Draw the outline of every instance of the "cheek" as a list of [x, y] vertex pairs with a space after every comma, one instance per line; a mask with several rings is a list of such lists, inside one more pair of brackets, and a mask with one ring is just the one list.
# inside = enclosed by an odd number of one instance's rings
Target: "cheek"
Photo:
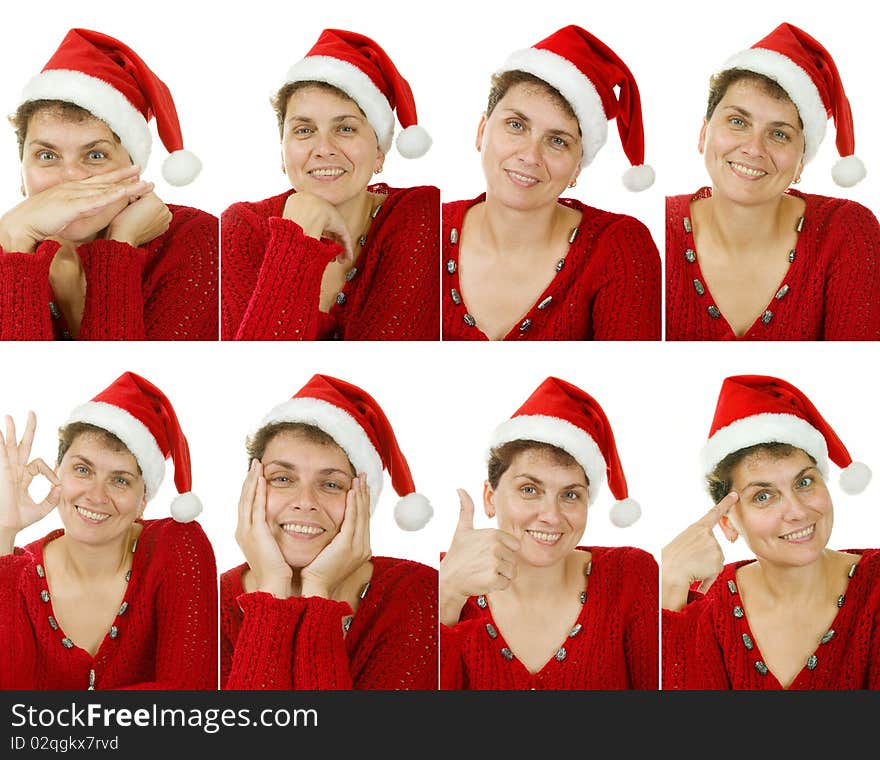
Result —
[[25, 191], [28, 196], [32, 196], [44, 191], [60, 183], [61, 179], [56, 173], [50, 170], [30, 167], [22, 169], [22, 179]]
[[323, 507], [326, 513], [338, 531], [345, 517], [346, 505], [346, 498], [345, 493], [341, 495], [327, 498], [324, 502]]

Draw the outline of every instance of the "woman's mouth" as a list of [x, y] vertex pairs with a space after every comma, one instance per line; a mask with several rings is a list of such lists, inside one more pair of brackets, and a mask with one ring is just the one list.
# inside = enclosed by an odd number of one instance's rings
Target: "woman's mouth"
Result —
[[730, 161], [728, 164], [732, 170], [736, 175], [744, 178], [753, 180], [762, 178], [768, 174], [766, 171], [748, 166], [737, 162]]
[[325, 529], [319, 526], [311, 524], [291, 523], [284, 523], [280, 526], [284, 533], [297, 539], [310, 540], [324, 533]]
[[337, 167], [315, 168], [308, 172], [309, 176], [320, 181], [334, 181], [346, 173], [345, 169]]
[[779, 538], [786, 541], [797, 543], [803, 543], [809, 541], [815, 533], [815, 523], [809, 526], [780, 536]]
[[505, 170], [505, 172], [513, 183], [520, 187], [529, 188], [539, 183], [538, 179], [534, 177], [511, 170]]
[[541, 544], [546, 545], [553, 545], [561, 538], [562, 534], [561, 532], [552, 532], [532, 530], [526, 530], [526, 532], [532, 539]]
[[110, 516], [109, 514], [96, 512], [79, 506], [75, 506], [75, 509], [78, 515], [84, 520], [92, 524], [98, 524], [107, 520]]

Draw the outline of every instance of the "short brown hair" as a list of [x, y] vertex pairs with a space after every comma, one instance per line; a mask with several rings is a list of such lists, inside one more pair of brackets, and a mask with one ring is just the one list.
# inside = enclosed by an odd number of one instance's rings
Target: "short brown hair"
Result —
[[[554, 463], [564, 467], [577, 466], [583, 469], [578, 461], [566, 451], [551, 444], [525, 439], [517, 439], [499, 445], [491, 449], [487, 466], [487, 479], [493, 490], [497, 488], [501, 478], [518, 455], [527, 451], [534, 451], [552, 459]], [[589, 478], [584, 472], [587, 485], [589, 487]]]
[[330, 92], [342, 98], [355, 102], [361, 114], [365, 116], [356, 101], [344, 91], [334, 85], [320, 81], [307, 80], [303, 81], [289, 82], [280, 88], [269, 100], [276, 114], [280, 135], [283, 139], [284, 124], [286, 117], [287, 106], [291, 95], [298, 90], [313, 87]]
[[[77, 105], [66, 101], [49, 99], [27, 101], [19, 106], [15, 113], [10, 115], [8, 119], [16, 133], [20, 159], [24, 158], [23, 153], [28, 127], [33, 116], [39, 112], [46, 110], [52, 111], [59, 119], [76, 123], [80, 123], [89, 119], [101, 120], [89, 111]], [[114, 139], [121, 144], [121, 140], [115, 132], [111, 129]]]
[[[748, 457], [754, 454], [764, 454], [775, 460], [789, 457], [796, 451], [803, 450], [791, 444], [779, 442], [769, 442], [754, 445], [737, 450], [724, 457], [706, 477], [708, 492], [716, 505], [732, 490], [732, 471], [734, 467]], [[816, 459], [807, 452], [804, 452], [815, 465]]]
[[98, 437], [102, 445], [115, 452], [130, 452], [135, 459], [138, 469], [138, 474], [142, 475], [140, 464], [125, 443], [114, 434], [106, 429], [84, 422], [73, 422], [59, 428], [58, 434], [59, 438], [57, 459], [56, 464], [60, 464], [62, 459], [77, 438], [86, 434]]
[[[255, 458], [262, 460], [266, 448], [275, 437], [280, 434], [289, 434], [301, 437], [310, 442], [322, 446], [334, 446], [344, 451], [334, 438], [321, 428], [307, 423], [299, 422], [286, 422], [282, 421], [266, 425], [247, 438], [246, 447], [249, 466]], [[356, 475], [356, 471], [346, 453], [346, 458], [353, 475]]]
[[[769, 77], [759, 73], [744, 69], [734, 68], [724, 70], [713, 75], [710, 79], [708, 100], [705, 121], [710, 121], [718, 105], [725, 95], [730, 86], [742, 81], [754, 83], [768, 95], [778, 100], [791, 102], [797, 108], [787, 91], [777, 82]], [[798, 127], [803, 130], [803, 122], [798, 110]]]
[[579, 120], [568, 100], [554, 87], [541, 78], [520, 70], [511, 70], [492, 75], [486, 111], [487, 118], [491, 115], [498, 103], [512, 87], [521, 84], [525, 84], [541, 88], [551, 96], [565, 113], [578, 122], [578, 134], [582, 137]]

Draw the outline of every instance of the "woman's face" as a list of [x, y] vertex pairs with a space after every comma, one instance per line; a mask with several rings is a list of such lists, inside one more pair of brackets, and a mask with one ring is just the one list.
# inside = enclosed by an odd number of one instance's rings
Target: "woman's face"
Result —
[[588, 502], [588, 484], [583, 470], [578, 464], [562, 465], [552, 455], [537, 449], [528, 449], [516, 455], [494, 489], [487, 483], [484, 489], [484, 507], [488, 517], [497, 517], [498, 527], [521, 540], [521, 557], [526, 563], [536, 566], [549, 566], [561, 561], [577, 546], [585, 530]]
[[[46, 108], [33, 113], [28, 123], [22, 158], [22, 191], [29, 198], [61, 183], [82, 180], [132, 165], [131, 157], [104, 122], [95, 118], [88, 118], [78, 121], [63, 117], [59, 112]], [[96, 215], [71, 223], [58, 236], [77, 243], [91, 241], [127, 206], [128, 201], [124, 199], [108, 206]]]
[[111, 542], [127, 535], [133, 523], [142, 516], [146, 505], [145, 484], [134, 456], [124, 447], [119, 450], [109, 447], [101, 435], [93, 433], [80, 433], [72, 442], [56, 469], [61, 485], [61, 496], [58, 509], [67, 534], [84, 543], [96, 545]]
[[[757, 451], [740, 461], [731, 471], [732, 488], [740, 497], [726, 518], [722, 518], [722, 528], [730, 539], [741, 533], [752, 552], [759, 558], [782, 565], [807, 565], [820, 557], [829, 540], [833, 524], [833, 505], [823, 478], [815, 464], [803, 450], [796, 448], [791, 455], [778, 458], [766, 452]], [[732, 526], [735, 532], [728, 532]]]
[[309, 564], [332, 540], [339, 531], [345, 513], [346, 495], [350, 489], [354, 474], [345, 452], [336, 444], [317, 444], [297, 432], [281, 432], [274, 436], [265, 447], [262, 459], [264, 476], [267, 484], [267, 521], [285, 559], [291, 567], [302, 568]]
[[511, 87], [499, 101], [489, 117], [483, 116], [478, 127], [476, 145], [481, 154], [482, 165], [487, 185], [487, 195], [513, 208], [527, 210], [553, 204], [579, 173], [583, 149], [577, 120], [565, 111], [556, 98], [542, 87], [527, 83], [520, 83]]
[[373, 129], [355, 102], [348, 98], [317, 87], [304, 87], [293, 92], [288, 100], [282, 136], [283, 166], [293, 188], [298, 192], [309, 192], [339, 207], [365, 190], [375, 172], [381, 169], [384, 158]]
[[780, 100], [766, 93], [760, 85], [750, 80], [741, 80], [730, 85], [709, 121], [704, 123], [700, 137], [699, 149], [703, 155], [715, 194], [744, 205], [756, 205], [777, 199], [802, 172], [805, 143], [797, 109], [790, 100]]

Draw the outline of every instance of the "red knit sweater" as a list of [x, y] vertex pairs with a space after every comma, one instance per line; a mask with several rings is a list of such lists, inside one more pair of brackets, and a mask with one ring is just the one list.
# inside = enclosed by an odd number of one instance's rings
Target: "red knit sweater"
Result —
[[145, 521], [137, 544], [123, 605], [94, 657], [68, 640], [56, 621], [43, 565], [44, 545], [63, 534], [61, 529], [0, 559], [0, 689], [88, 689], [91, 681], [95, 689], [187, 690], [217, 688], [217, 576], [213, 550], [201, 527], [195, 522], [183, 524], [167, 519]]
[[[218, 218], [195, 208], [168, 205], [173, 217], [167, 232], [138, 248], [117, 241], [100, 239], [79, 246], [77, 250], [86, 280], [85, 303], [78, 340], [217, 340], [218, 334]], [[42, 241], [33, 253], [0, 251], [0, 340], [37, 340], [70, 339], [62, 319], [53, 317], [54, 297], [49, 281], [49, 268], [60, 244], [54, 241]]]
[[469, 599], [462, 611], [459, 623], [451, 627], [441, 625], [441, 689], [514, 690], [658, 689], [658, 568], [653, 556], [639, 549], [630, 547], [592, 547], [592, 569], [588, 579], [586, 601], [571, 633], [561, 642], [559, 650], [537, 673], [532, 674], [508, 649], [503, 634], [495, 623], [488, 605], [479, 606], [483, 597]]
[[806, 202], [803, 227], [797, 238], [794, 258], [773, 299], [744, 335], [738, 338], [724, 317], [717, 310], [701, 270], [692, 232], [688, 231], [684, 220], [690, 216], [689, 202], [711, 196], [711, 188], [703, 188], [694, 195], [668, 197], [666, 204], [666, 337], [672, 340], [880, 340], [880, 225], [870, 210], [852, 201], [788, 191]]
[[341, 251], [339, 244], [307, 237], [295, 222], [282, 218], [284, 205], [292, 190], [257, 203], [235, 203], [222, 214], [222, 303], [224, 340], [305, 340], [328, 339], [363, 340], [439, 340], [439, 191], [436, 187], [391, 188], [381, 183], [367, 189], [387, 195], [372, 223], [349, 280], [344, 285], [329, 313], [319, 311], [320, 287], [325, 268]]
[[373, 556], [373, 576], [346, 635], [343, 630], [343, 618], [352, 614], [350, 604], [317, 597], [293, 597], [281, 600], [265, 592], [245, 593], [241, 580], [246, 563], [221, 575], [221, 678], [225, 689], [267, 690], [392, 689], [437, 689], [437, 570], [409, 560]]
[[[663, 609], [663, 689], [725, 689], [778, 690], [783, 688], [772, 672], [761, 673], [756, 663], [763, 661], [746, 616], [736, 617], [733, 609], [744, 607], [735, 582], [736, 569], [754, 560], [748, 560], [726, 565], [706, 595], [691, 591], [690, 602], [679, 613]], [[789, 687], [793, 689], [880, 689], [880, 549], [847, 550], [862, 556], [845, 592], [845, 600], [830, 628], [825, 643], [816, 642], [815, 663], [807, 663]]]
[[[581, 212], [582, 216], [575, 239], [548, 287], [511, 329], [503, 340], [661, 340], [661, 264], [658, 250], [647, 228], [634, 218], [589, 207], [573, 199], [560, 199], [559, 203]], [[474, 199], [443, 204], [443, 340], [488, 340], [487, 336], [472, 321], [462, 297], [458, 271], [460, 236], [465, 215], [468, 209], [485, 200], [485, 194]]]

